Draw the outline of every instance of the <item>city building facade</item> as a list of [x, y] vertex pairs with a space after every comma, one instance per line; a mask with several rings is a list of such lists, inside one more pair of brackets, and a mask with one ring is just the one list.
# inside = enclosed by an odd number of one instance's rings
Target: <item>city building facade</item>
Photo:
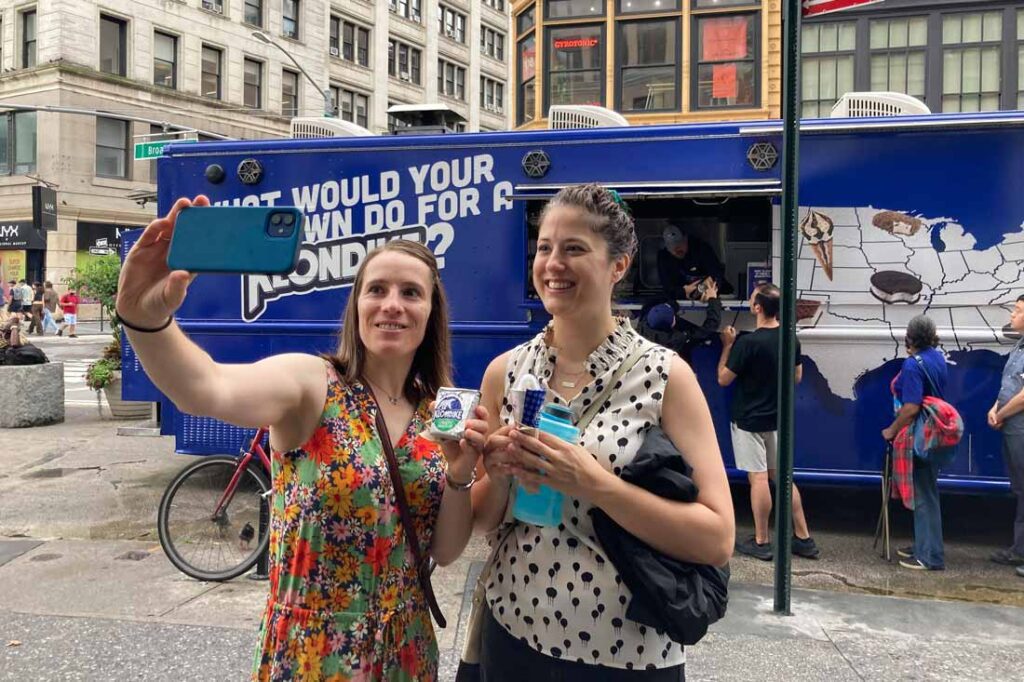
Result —
[[[288, 136], [290, 118], [331, 114], [384, 134], [400, 124], [386, 113], [390, 105], [442, 102], [465, 118], [464, 130], [500, 130], [509, 128], [509, 8], [502, 0], [82, 0], [17, 0], [0, 5], [0, 276], [50, 280], [57, 283], [88, 258], [116, 250], [121, 230], [145, 225], [155, 214], [156, 161], [134, 159], [134, 143], [165, 139], [177, 131], [191, 140], [278, 138]], [[33, 219], [32, 187], [44, 184], [56, 190], [57, 229], [44, 230]]]

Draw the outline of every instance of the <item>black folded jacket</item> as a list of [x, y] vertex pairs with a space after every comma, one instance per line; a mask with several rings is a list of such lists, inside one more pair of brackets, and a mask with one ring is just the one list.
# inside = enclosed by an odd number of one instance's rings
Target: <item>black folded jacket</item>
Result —
[[[632, 594], [626, 614], [631, 620], [665, 632], [672, 640], [685, 645], [696, 644], [706, 633], [709, 625], [720, 619], [727, 609], [729, 569], [680, 561], [658, 551], [625, 530], [600, 509], [593, 508], [590, 512], [597, 537], [607, 556]], [[661, 497], [682, 502], [694, 502], [699, 491], [690, 477], [692, 470], [660, 427], [652, 427], [635, 457], [620, 473], [622, 479]]]

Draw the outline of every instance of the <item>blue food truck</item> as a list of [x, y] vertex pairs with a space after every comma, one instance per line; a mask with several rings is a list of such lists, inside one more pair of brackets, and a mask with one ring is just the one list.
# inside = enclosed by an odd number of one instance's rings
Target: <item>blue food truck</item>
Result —
[[[661, 291], [656, 264], [665, 225], [675, 225], [709, 244], [723, 264], [735, 298], [726, 298], [723, 323], [753, 329], [745, 298], [750, 284], [779, 272], [781, 123], [753, 122], [414, 136], [381, 136], [169, 145], [158, 164], [160, 214], [178, 197], [206, 193], [216, 205], [297, 205], [308, 216], [299, 264], [289, 276], [200, 276], [177, 317], [183, 329], [218, 361], [244, 362], [287, 351], [324, 352], [336, 347], [339, 323], [356, 270], [366, 253], [387, 239], [412, 239], [426, 243], [437, 255], [450, 302], [457, 384], [476, 388], [489, 359], [538, 333], [547, 319], [528, 277], [539, 212], [547, 199], [569, 183], [598, 182], [617, 190], [630, 205], [640, 237], [640, 254], [616, 294], [624, 315]], [[943, 486], [977, 490], [1007, 487], [998, 434], [986, 425], [986, 412], [996, 396], [1005, 353], [1016, 340], [1006, 326], [1009, 308], [1024, 289], [1024, 112], [910, 117], [808, 120], [802, 122], [798, 286], [798, 329], [805, 375], [797, 393], [796, 479], [804, 482], [877, 483], [884, 447], [879, 431], [892, 419], [889, 385], [902, 359], [905, 324], [924, 311], [935, 319], [951, 367], [949, 396], [964, 415], [966, 431], [954, 464], [945, 472]], [[178, 412], [148, 381], [129, 347], [125, 349], [124, 398], [162, 401], [164, 433], [175, 435], [178, 452], [194, 454], [233, 452], [248, 434], [219, 422]], [[718, 387], [714, 368], [721, 348], [716, 340], [695, 350], [692, 360], [713, 412], [726, 464], [733, 464], [728, 425], [729, 394]], [[686, 315], [702, 320], [701, 303], [682, 302]]]

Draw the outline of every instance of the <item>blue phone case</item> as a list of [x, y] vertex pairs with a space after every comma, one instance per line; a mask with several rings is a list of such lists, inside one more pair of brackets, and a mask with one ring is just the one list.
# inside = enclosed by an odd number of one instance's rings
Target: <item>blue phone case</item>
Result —
[[293, 207], [193, 207], [182, 210], [176, 220], [167, 260], [168, 266], [174, 271], [259, 274], [286, 274], [295, 269], [304, 228], [304, 217], [300, 209]]

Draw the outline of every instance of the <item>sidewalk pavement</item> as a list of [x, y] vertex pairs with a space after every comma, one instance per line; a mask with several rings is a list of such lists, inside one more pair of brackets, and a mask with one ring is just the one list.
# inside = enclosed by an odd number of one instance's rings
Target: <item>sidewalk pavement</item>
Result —
[[[165, 560], [157, 544], [149, 542], [68, 540], [41, 541], [21, 539], [0, 542], [0, 679], [60, 679], [235, 680], [245, 678], [251, 663], [267, 583], [240, 578], [225, 584], [200, 583], [181, 575]], [[793, 592], [793, 616], [773, 615], [771, 588], [736, 582], [731, 589], [729, 611], [702, 642], [688, 649], [687, 677], [691, 680], [861, 680], [865, 679], [1020, 680], [1024, 627], [1024, 608], [893, 598], [798, 589]], [[437, 632], [443, 659], [440, 680], [453, 680], [468, 617], [472, 590], [485, 548], [476, 540], [465, 558], [434, 574], [437, 595], [450, 627]]]

